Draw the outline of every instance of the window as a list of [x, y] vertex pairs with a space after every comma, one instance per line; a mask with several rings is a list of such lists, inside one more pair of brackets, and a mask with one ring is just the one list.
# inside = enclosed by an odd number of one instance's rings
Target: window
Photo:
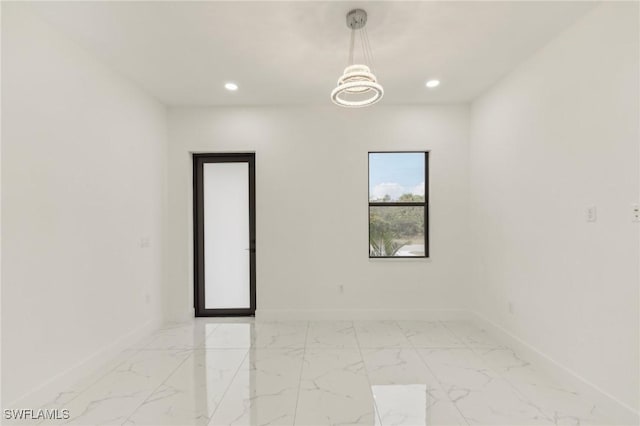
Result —
[[428, 152], [369, 152], [369, 258], [429, 257], [428, 233]]

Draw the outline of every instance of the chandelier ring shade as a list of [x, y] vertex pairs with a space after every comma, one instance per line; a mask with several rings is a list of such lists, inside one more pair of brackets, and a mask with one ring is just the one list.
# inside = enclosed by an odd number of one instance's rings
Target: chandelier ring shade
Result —
[[[369, 106], [377, 102], [382, 98], [384, 91], [381, 85], [375, 82], [369, 81], [354, 81], [345, 83], [332, 90], [331, 97], [332, 101], [337, 105], [345, 107], [349, 107], [353, 108]], [[343, 96], [346, 93], [364, 93], [372, 90], [373, 93], [371, 97], [361, 100], [349, 100]]]
[[[379, 84], [375, 74], [370, 70], [373, 66], [373, 58], [367, 32], [365, 26], [367, 22], [367, 14], [365, 10], [361, 9], [353, 9], [347, 15], [347, 27], [351, 29], [348, 66], [344, 70], [337, 82], [337, 86], [332, 90], [331, 95], [332, 102], [338, 106], [349, 107], [362, 107], [371, 105], [377, 102], [383, 97], [384, 93], [383, 86]], [[355, 33], [357, 31], [361, 34], [362, 58], [364, 62], [354, 63], [354, 57]]]
[[[369, 68], [364, 65], [351, 65], [346, 68], [343, 75], [339, 78], [337, 83], [339, 87], [345, 83], [359, 81], [367, 81], [377, 83], [377, 80], [374, 74], [370, 72]], [[348, 90], [348, 92], [352, 93], [356, 93], [364, 91], [369, 90], [368, 88], [361, 88], [355, 87]]]

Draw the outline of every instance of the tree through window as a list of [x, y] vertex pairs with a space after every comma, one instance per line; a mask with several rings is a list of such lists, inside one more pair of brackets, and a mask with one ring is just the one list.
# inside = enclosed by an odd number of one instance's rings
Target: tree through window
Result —
[[369, 152], [369, 256], [373, 258], [386, 257], [429, 257], [428, 236], [428, 152]]

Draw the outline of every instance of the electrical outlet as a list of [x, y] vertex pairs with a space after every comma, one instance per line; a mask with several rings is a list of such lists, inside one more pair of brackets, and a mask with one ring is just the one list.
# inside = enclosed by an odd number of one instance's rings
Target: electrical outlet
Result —
[[512, 302], [508, 302], [508, 310], [509, 314], [514, 315], [514, 307]]
[[636, 223], [640, 222], [640, 205], [638, 204], [633, 204], [632, 207], [632, 222], [636, 222]]
[[150, 304], [151, 300], [151, 297], [149, 293], [146, 293], [145, 296], [145, 300], [146, 304]]
[[142, 248], [146, 248], [150, 247], [150, 237], [141, 237], [139, 241], [139, 247]]
[[344, 292], [344, 285], [340, 284], [342, 285], [339, 285], [339, 291], [342, 295]]
[[597, 218], [597, 211], [596, 206], [589, 206], [586, 210], [585, 215], [586, 213], [586, 221], [589, 222], [596, 222]]

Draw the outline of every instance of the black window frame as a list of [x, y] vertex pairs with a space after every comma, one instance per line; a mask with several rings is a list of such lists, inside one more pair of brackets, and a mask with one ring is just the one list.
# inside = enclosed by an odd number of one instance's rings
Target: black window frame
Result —
[[[426, 259], [430, 258], [429, 239], [429, 151], [369, 151], [367, 155], [367, 161], [368, 185], [367, 189], [368, 195], [368, 231], [369, 235], [368, 244], [368, 254], [370, 259]], [[425, 180], [425, 187], [424, 202], [372, 202], [370, 198], [370, 155], [372, 154], [425, 154], [424, 166]], [[371, 207], [423, 207], [424, 213], [424, 256], [371, 256], [371, 246], [369, 242], [371, 237]]]

